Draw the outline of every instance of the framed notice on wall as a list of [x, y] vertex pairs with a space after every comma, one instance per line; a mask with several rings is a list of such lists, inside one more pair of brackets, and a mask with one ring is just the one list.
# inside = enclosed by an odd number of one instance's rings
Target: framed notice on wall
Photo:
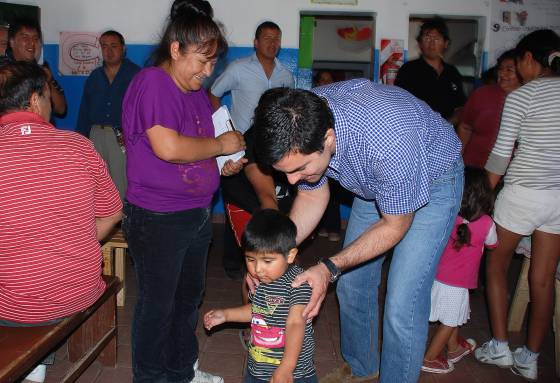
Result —
[[341, 4], [352, 5], [356, 5], [358, 4], [358, 0], [311, 0], [312, 3], [331, 4]]
[[102, 56], [97, 33], [89, 32], [60, 32], [59, 59], [59, 72], [63, 75], [68, 75], [87, 76], [96, 68], [102, 64]]

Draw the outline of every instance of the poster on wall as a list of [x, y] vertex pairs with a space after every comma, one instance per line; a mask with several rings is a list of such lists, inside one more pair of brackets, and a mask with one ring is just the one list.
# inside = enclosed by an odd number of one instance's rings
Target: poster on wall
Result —
[[489, 53], [489, 66], [494, 65], [498, 56], [505, 51], [514, 47], [521, 37], [534, 30], [545, 28], [551, 29], [560, 34], [560, 1], [556, 0], [492, 0], [490, 45], [491, 49]]
[[60, 32], [59, 59], [59, 71], [62, 75], [71, 76], [87, 76], [96, 68], [102, 64], [102, 56], [99, 41], [99, 34], [87, 32]]
[[380, 81], [384, 84], [393, 85], [399, 68], [403, 65], [404, 51], [404, 40], [398, 39], [381, 39], [380, 52], [379, 56], [380, 60]]

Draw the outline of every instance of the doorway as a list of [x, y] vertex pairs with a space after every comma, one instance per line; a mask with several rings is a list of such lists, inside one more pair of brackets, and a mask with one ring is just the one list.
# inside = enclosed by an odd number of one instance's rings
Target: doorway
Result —
[[300, 41], [298, 61], [298, 88], [309, 89], [315, 85], [314, 79], [320, 70], [330, 72], [334, 81], [341, 81], [361, 77], [373, 79], [374, 69], [375, 13], [346, 13], [324, 12], [309, 12], [305, 11], [300, 13]]

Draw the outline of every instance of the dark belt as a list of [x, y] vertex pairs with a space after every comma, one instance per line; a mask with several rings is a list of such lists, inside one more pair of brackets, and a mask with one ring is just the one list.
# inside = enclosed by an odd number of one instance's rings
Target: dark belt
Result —
[[112, 125], [95, 124], [94, 124], [90, 127], [94, 128], [109, 129], [113, 130], [114, 129]]

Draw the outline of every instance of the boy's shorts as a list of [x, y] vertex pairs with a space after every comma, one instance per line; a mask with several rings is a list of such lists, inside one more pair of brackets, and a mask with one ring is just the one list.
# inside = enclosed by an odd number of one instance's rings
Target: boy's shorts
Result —
[[536, 230], [553, 234], [560, 234], [560, 190], [536, 190], [513, 184], [506, 184], [500, 192], [496, 200], [493, 218], [496, 223], [507, 230], [520, 235], [530, 235]]

